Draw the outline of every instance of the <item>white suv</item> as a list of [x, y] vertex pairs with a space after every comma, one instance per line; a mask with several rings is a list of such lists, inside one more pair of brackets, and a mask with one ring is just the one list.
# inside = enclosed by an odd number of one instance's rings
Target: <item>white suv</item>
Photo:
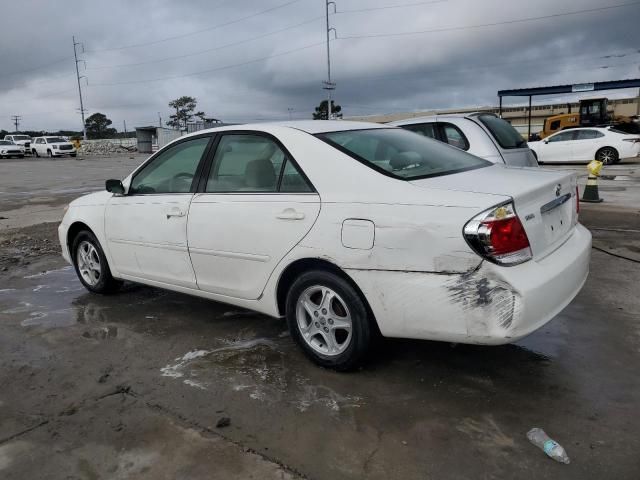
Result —
[[31, 152], [30, 145], [32, 141], [31, 137], [27, 135], [21, 134], [8, 134], [10, 135], [5, 135], [4, 139], [11, 142], [16, 145], [22, 146], [26, 154]]
[[31, 148], [32, 153], [37, 157], [41, 156], [46, 156], [53, 157], [69, 155], [73, 157], [77, 156], [77, 151], [73, 145], [62, 137], [50, 136], [45, 137], [37, 137], [32, 141]]
[[428, 116], [391, 122], [390, 125], [398, 126], [449, 144], [494, 163], [501, 163], [513, 166], [529, 166], [534, 167], [538, 165], [536, 158], [527, 143], [511, 124], [492, 113], [477, 112], [469, 114], [456, 114]]

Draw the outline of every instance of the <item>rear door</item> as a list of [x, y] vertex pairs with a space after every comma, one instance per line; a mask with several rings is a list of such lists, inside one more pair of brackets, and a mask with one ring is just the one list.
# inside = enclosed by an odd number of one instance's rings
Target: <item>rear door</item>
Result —
[[572, 161], [583, 161], [587, 162], [595, 158], [595, 153], [604, 143], [604, 134], [596, 130], [587, 129], [583, 130], [574, 130], [574, 139], [572, 142]]
[[320, 212], [320, 197], [283, 145], [272, 136], [259, 132], [226, 132], [219, 137], [213, 160], [208, 167], [197, 193], [190, 206], [187, 230], [189, 250], [199, 288], [205, 291], [243, 299], [255, 299], [259, 297], [276, 265], [310, 230]]

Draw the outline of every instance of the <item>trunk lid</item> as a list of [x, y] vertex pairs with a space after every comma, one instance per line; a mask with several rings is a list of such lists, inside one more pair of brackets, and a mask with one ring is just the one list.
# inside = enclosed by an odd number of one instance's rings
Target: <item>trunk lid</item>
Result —
[[504, 196], [512, 197], [518, 216], [528, 236], [534, 259], [541, 259], [555, 250], [570, 236], [577, 222], [576, 174], [572, 172], [543, 170], [538, 168], [516, 168], [499, 165], [449, 175], [411, 181], [416, 186], [431, 189], [440, 189], [496, 195], [496, 204], [501, 203]]

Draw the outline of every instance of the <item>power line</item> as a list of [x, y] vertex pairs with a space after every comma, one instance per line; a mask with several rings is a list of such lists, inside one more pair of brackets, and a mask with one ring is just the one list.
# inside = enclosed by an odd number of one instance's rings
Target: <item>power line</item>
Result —
[[207, 28], [194, 31], [187, 33], [164, 38], [148, 42], [127, 45], [123, 46], [104, 49], [100, 49], [87, 51], [87, 53], [97, 53], [135, 48], [145, 46], [152, 45], [182, 38], [217, 29], [238, 23], [242, 21], [256, 17], [296, 3], [302, 0], [292, 0], [261, 11], [233, 20], [221, 23]]
[[89, 68], [89, 70], [107, 69], [137, 66], [163, 62], [166, 61], [190, 57], [196, 56], [214, 51], [222, 50], [222, 49], [239, 45], [280, 33], [289, 30], [308, 24], [323, 18], [325, 16], [317, 16], [308, 20], [273, 31], [246, 39], [202, 50], [181, 55], [172, 56], [148, 61], [123, 64], [99, 66]]
[[449, 0], [432, 0], [428, 1], [424, 1], [405, 4], [393, 5], [374, 7], [370, 7], [358, 9], [354, 9], [340, 10], [335, 12], [336, 14], [353, 13], [366, 12], [371, 11], [393, 9], [414, 7], [417, 6], [427, 5], [447, 2]]
[[95, 84], [90, 85], [94, 87], [115, 86], [144, 83], [182, 78], [210, 73], [247, 65], [282, 56], [306, 49], [325, 44], [324, 41], [307, 45], [267, 56], [262, 57], [244, 62], [238, 63], [191, 73], [171, 76], [122, 82]]
[[405, 36], [423, 34], [473, 29], [529, 22], [588, 13], [598, 12], [618, 8], [639, 5], [640, 1], [639, 1], [603, 7], [579, 10], [575, 11], [555, 14], [533, 17], [481, 24], [452, 27], [447, 27], [427, 30], [403, 32], [372, 34], [353, 35], [340, 37], [340, 39], [380, 38]]
[[[601, 55], [593, 56], [577, 57], [570, 55], [559, 57], [555, 57], [553, 61], [546, 59], [540, 59], [536, 61], [528, 59], [518, 60], [507, 62], [501, 62], [472, 66], [455, 68], [420, 70], [409, 73], [413, 75], [419, 74], [426, 75], [437, 73], [445, 73], [465, 71], [484, 70], [513, 65], [518, 65], [522, 63], [529, 64], [537, 64], [552, 65], [556, 63], [570, 64], [577, 63], [582, 64], [583, 60], [599, 59], [620, 58], [624, 56], [632, 56], [640, 54], [640, 50], [635, 50], [630, 52], [624, 53]], [[372, 80], [401, 77], [406, 77], [408, 72], [400, 73], [380, 75], [365, 75], [345, 78], [341, 81], [345, 82], [367, 80]], [[623, 64], [598, 66], [594, 68], [609, 68], [628, 65], [633, 63], [627, 63]], [[572, 59], [576, 62], [566, 62], [566, 59]]]

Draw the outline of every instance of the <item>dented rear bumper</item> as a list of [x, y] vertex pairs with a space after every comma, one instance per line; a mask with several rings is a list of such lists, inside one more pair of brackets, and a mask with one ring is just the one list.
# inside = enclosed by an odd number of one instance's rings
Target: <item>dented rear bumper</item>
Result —
[[591, 233], [579, 223], [573, 233], [555, 252], [538, 261], [530, 261], [514, 267], [501, 267], [484, 261], [476, 270], [462, 274], [448, 274], [417, 272], [347, 270], [366, 296], [383, 336], [449, 341], [453, 342], [494, 345], [514, 342], [540, 328], [560, 312], [579, 292], [587, 279], [591, 250]]

